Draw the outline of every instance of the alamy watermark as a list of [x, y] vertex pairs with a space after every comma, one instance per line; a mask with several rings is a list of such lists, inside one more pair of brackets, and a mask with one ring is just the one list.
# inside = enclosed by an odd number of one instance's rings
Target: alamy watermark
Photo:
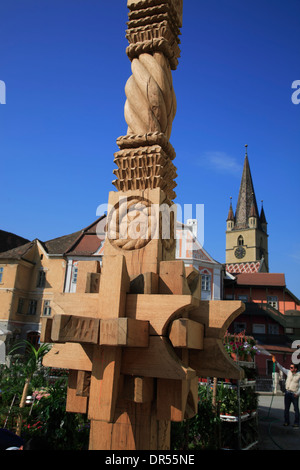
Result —
[[[199, 243], [202, 248], [204, 244], [204, 204], [186, 204], [182, 205], [173, 203], [154, 204], [142, 198], [135, 197], [129, 198], [119, 195], [119, 201], [114, 205], [105, 203], [98, 206], [96, 213], [97, 217], [107, 213], [106, 231], [104, 235], [112, 241], [116, 241], [116, 245], [123, 248], [125, 246], [139, 248], [143, 247], [146, 243], [153, 239], [172, 240], [176, 240], [178, 229], [188, 229], [191, 233], [189, 240], [189, 249], [199, 249]], [[100, 221], [97, 228], [97, 234], [99, 238], [103, 238], [102, 225]]]
[[300, 340], [295, 340], [292, 344], [291, 348], [294, 349], [296, 349], [297, 350], [293, 352], [292, 357], [292, 361], [294, 365], [295, 363], [297, 366], [300, 362], [300, 357], [299, 359], [300, 351]]
[[292, 84], [292, 89], [293, 89], [297, 90], [293, 92], [291, 99], [293, 104], [298, 105], [296, 104], [300, 104], [300, 80], [294, 80]]
[[0, 104], [6, 104], [6, 86], [4, 81], [0, 80]]

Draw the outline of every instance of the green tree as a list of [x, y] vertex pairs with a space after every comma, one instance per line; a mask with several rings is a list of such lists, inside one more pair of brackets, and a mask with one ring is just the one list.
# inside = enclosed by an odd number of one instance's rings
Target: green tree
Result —
[[[44, 343], [37, 349], [28, 341], [23, 341], [17, 345], [9, 352], [12, 354], [21, 348], [25, 348], [23, 347], [26, 346], [25, 359], [25, 381], [21, 398], [19, 405], [20, 409], [24, 408], [26, 399], [31, 381], [34, 374], [37, 371], [41, 364], [42, 359], [50, 349], [51, 345]], [[21, 436], [22, 416], [21, 412], [18, 417], [17, 423], [16, 434]]]

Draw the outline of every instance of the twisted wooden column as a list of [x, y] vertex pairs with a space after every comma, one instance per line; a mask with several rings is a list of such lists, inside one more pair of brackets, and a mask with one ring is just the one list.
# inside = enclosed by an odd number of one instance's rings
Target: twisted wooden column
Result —
[[173, 121], [176, 113], [176, 98], [174, 90], [171, 70], [177, 67], [180, 54], [179, 43], [180, 28], [182, 24], [182, 0], [128, 0], [129, 14], [128, 28], [126, 36], [129, 42], [127, 54], [131, 61], [132, 74], [125, 85], [126, 100], [124, 112], [126, 122], [128, 126], [127, 135], [120, 137], [117, 141], [120, 151], [115, 154], [115, 162], [118, 168], [114, 173], [117, 178], [113, 183], [118, 191], [125, 192], [132, 190], [143, 190], [160, 188], [165, 194], [169, 203], [176, 197], [175, 188], [176, 169], [172, 161], [175, 157], [175, 152], [169, 141], [171, 134]]
[[132, 74], [126, 85], [125, 119], [128, 125], [128, 133], [117, 140], [120, 151], [115, 154], [117, 191], [110, 192], [107, 228], [99, 294], [69, 294], [54, 318], [44, 318], [41, 341], [57, 343], [44, 360], [44, 366], [70, 368], [66, 409], [70, 412], [87, 413], [91, 423], [89, 449], [94, 450], [165, 450], [170, 448], [170, 422], [188, 419], [197, 414], [198, 398], [198, 376], [229, 377], [240, 378], [243, 372], [232, 362], [222, 346], [222, 339], [228, 326], [244, 309], [241, 302], [201, 302], [201, 278], [196, 268], [185, 268], [183, 261], [175, 260], [174, 229], [177, 217], [173, 205], [176, 170], [173, 164], [175, 153], [169, 141], [176, 105], [172, 82], [171, 71], [176, 68], [179, 55], [178, 38], [182, 14], [182, 0], [127, 0], [130, 9], [127, 36], [129, 43], [127, 53], [132, 63]]
[[171, 134], [172, 126], [176, 111], [176, 99], [173, 87], [171, 68], [165, 56], [160, 51], [152, 55], [143, 53], [132, 61], [132, 75], [127, 82], [125, 89], [127, 100], [125, 104], [125, 118], [128, 125], [128, 135], [139, 134], [146, 134], [150, 132], [164, 133], [169, 141]]

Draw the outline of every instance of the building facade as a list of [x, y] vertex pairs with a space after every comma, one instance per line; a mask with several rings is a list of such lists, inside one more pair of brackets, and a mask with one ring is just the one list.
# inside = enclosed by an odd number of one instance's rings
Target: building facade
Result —
[[253, 336], [257, 342], [259, 347], [268, 353], [258, 355], [256, 359], [258, 370], [260, 376], [269, 376], [272, 374], [273, 366], [271, 355], [275, 355], [279, 363], [288, 368], [292, 359], [292, 354], [297, 349], [292, 347], [295, 341], [300, 339], [300, 300], [286, 287], [285, 277], [283, 273], [253, 273], [249, 274], [237, 274], [226, 278], [224, 289], [224, 298], [228, 300], [242, 300], [245, 304], [245, 311], [229, 326], [229, 332], [236, 333], [243, 331], [248, 335]]
[[[11, 332], [7, 340], [8, 346], [18, 340], [27, 340], [34, 344], [38, 344], [40, 335], [40, 320], [42, 316], [50, 316], [55, 308], [58, 312], [64, 302], [64, 296], [72, 293], [85, 294], [91, 295], [98, 292], [101, 260], [101, 247], [103, 246], [105, 217], [102, 217], [88, 227], [75, 233], [44, 242], [37, 239], [7, 251], [0, 253], [0, 330]], [[98, 233], [103, 234], [103, 239], [99, 238]]]

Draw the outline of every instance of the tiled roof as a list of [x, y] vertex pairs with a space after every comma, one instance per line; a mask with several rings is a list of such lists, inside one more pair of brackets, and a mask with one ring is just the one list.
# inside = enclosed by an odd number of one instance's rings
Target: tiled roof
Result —
[[245, 158], [243, 171], [239, 193], [235, 216], [235, 229], [239, 229], [248, 228], [248, 220], [251, 213], [255, 213], [257, 216], [258, 211], [253, 182], [251, 174], [249, 162], [247, 154], [246, 154]]
[[0, 253], [8, 251], [20, 246], [21, 246], [29, 242], [29, 240], [12, 233], [6, 231], [0, 230]]
[[7, 251], [5, 252], [0, 253], [0, 259], [21, 259], [30, 249], [33, 246], [34, 242], [33, 240], [33, 242], [29, 242], [23, 245]]
[[71, 234], [60, 237], [44, 242], [43, 245], [46, 250], [49, 254], [63, 254], [71, 248], [71, 247], [80, 236], [82, 233], [82, 231], [78, 231]]
[[87, 255], [95, 253], [100, 246], [103, 238], [99, 238], [97, 234], [99, 230], [104, 232], [104, 225], [106, 220], [106, 216], [102, 216], [90, 225], [87, 227], [74, 233], [43, 242], [37, 239], [33, 241], [7, 251], [0, 253], [0, 259], [21, 259], [34, 244], [38, 241], [43, 247], [48, 254], [57, 255], [73, 254], [82, 255]]
[[228, 222], [229, 220], [234, 221], [235, 219], [234, 214], [232, 206], [232, 202], [230, 202], [230, 206], [228, 215], [227, 220]]
[[261, 286], [284, 287], [286, 286], [285, 279], [285, 275], [282, 273], [242, 273], [237, 275], [236, 273], [237, 285], [246, 285]]

